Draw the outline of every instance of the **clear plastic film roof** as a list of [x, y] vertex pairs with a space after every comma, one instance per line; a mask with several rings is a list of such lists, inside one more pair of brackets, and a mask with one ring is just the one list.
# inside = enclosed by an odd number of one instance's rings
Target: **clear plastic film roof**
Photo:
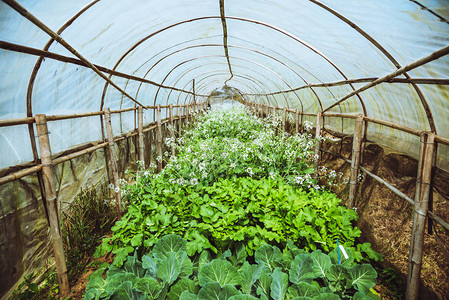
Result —
[[[110, 77], [115, 84], [143, 105], [166, 104], [182, 104], [192, 101], [193, 79], [198, 100], [203, 101], [215, 90], [227, 85], [239, 89], [245, 100], [296, 109], [309, 114], [322, 111], [364, 115], [419, 130], [434, 131], [443, 138], [449, 138], [449, 58], [446, 54], [396, 77], [396, 81], [379, 84], [332, 106], [343, 97], [372, 81], [395, 71], [449, 45], [449, 5], [447, 1], [417, 0], [376, 1], [342, 0], [316, 1], [206, 0], [193, 2], [185, 0], [145, 1], [140, 0], [88, 1], [25, 1], [3, 0], [0, 4], [0, 119], [22, 118], [39, 114], [66, 114], [98, 111], [108, 107], [112, 109], [134, 107], [134, 102], [88, 67], [76, 62], [78, 58], [61, 43], [53, 41], [49, 35], [13, 8], [15, 2], [57, 34], [92, 64], [128, 75]], [[101, 130], [96, 117], [53, 122], [50, 127], [53, 152], [62, 151], [84, 142], [101, 140]], [[9, 127], [0, 127], [0, 169], [33, 160], [27, 125]], [[366, 138], [416, 157], [419, 152], [418, 137], [383, 126], [369, 124]], [[123, 132], [133, 129], [134, 113], [124, 113], [114, 121], [115, 130]], [[352, 133], [352, 122], [326, 117], [326, 126], [339, 132]], [[438, 166], [449, 171], [449, 147], [441, 145], [438, 149]], [[38, 51], [33, 54], [31, 50], [42, 50], [59, 55], [60, 60], [48, 56], [40, 62]], [[340, 85], [318, 86], [312, 85], [345, 81]], [[411, 82], [407, 79], [436, 79]], [[145, 122], [153, 121], [151, 116]]]

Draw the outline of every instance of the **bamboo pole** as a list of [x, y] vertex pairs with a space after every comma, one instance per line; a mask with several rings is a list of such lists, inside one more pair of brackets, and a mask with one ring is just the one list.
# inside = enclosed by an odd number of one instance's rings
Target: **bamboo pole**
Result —
[[121, 198], [119, 184], [119, 180], [115, 150], [115, 143], [113, 135], [111, 120], [111, 113], [109, 108], [106, 108], [104, 112], [105, 112], [105, 123], [107, 134], [108, 139], [109, 157], [110, 164], [114, 182], [116, 203], [117, 217], [119, 221], [121, 218], [121, 207], [120, 202]]
[[181, 134], [182, 128], [182, 106], [179, 106], [177, 112], [178, 110], [178, 117], [179, 115], [178, 124], [178, 136], [182, 135]]
[[171, 147], [171, 155], [173, 156], [175, 155], [175, 151], [174, 144], [173, 142], [175, 138], [174, 131], [173, 114], [173, 106], [174, 105], [170, 104], [169, 111], [169, 117], [170, 131], [170, 135], [172, 140]]
[[187, 104], [185, 109], [186, 113], [186, 126], [188, 126], [189, 120], [189, 106], [191, 105]]
[[449, 45], [434, 52], [403, 67], [398, 69], [391, 73], [383, 77], [379, 78], [374, 81], [369, 83], [339, 99], [339, 100], [335, 102], [331, 105], [327, 107], [324, 111], [327, 111], [336, 106], [342, 102], [359, 93], [375, 86], [381, 83], [386, 82], [409, 71], [421, 66], [427, 63], [435, 60], [445, 55], [449, 54]]
[[144, 144], [143, 125], [143, 108], [144, 107], [140, 106], [138, 108], [138, 134], [139, 154], [139, 160], [145, 163], [144, 150]]
[[[65, 56], [51, 52], [16, 44], [10, 43], [4, 41], [0, 41], [0, 49], [3, 49], [16, 52], [24, 53], [32, 55], [44, 57], [63, 62], [82, 66], [87, 67], [86, 63], [79, 59], [71, 57]], [[97, 69], [110, 75], [145, 83], [165, 89], [168, 89], [173, 91], [177, 91], [188, 94], [193, 94], [192, 92], [174, 87], [163, 85], [147, 79], [135, 76], [109, 69], [100, 65], [94, 64]], [[208, 95], [201, 95], [197, 94], [198, 96], [202, 96], [206, 97]]]
[[287, 112], [285, 107], [283, 110], [283, 130], [285, 133], [286, 129], [286, 120]]
[[348, 205], [349, 208], [353, 208], [355, 203], [355, 196], [356, 198], [358, 179], [359, 171], [361, 155], [361, 149], [363, 126], [363, 122], [364, 118], [363, 115], [358, 115], [355, 122], [355, 129], [353, 139], [352, 158], [351, 162], [350, 185]]
[[299, 110], [296, 110], [295, 126], [295, 133], [298, 134], [299, 132]]
[[54, 181], [54, 174], [51, 150], [47, 125], [46, 116], [42, 114], [35, 115], [37, 133], [42, 166], [42, 173], [44, 182], [46, 202], [49, 218], [49, 223], [55, 258], [61, 297], [64, 298], [70, 293], [70, 288], [68, 278], [67, 269], [61, 234], [57, 199], [56, 194], [56, 189]]
[[410, 246], [408, 273], [407, 281], [406, 298], [410, 300], [418, 299], [419, 295], [420, 278], [420, 274], [422, 263], [426, 216], [428, 212], [429, 194], [431, 191], [431, 177], [433, 161], [434, 147], [434, 142], [435, 134], [432, 132], [423, 132], [421, 135], [421, 155], [419, 160], [415, 198], [412, 236]]
[[317, 114], [316, 129], [315, 137], [316, 141], [315, 148], [314, 162], [315, 166], [315, 170], [318, 171], [319, 161], [320, 155], [321, 135], [321, 130], [322, 112], [318, 112]]
[[161, 108], [159, 104], [157, 107], [157, 148], [158, 158], [157, 163], [159, 173], [161, 170], [162, 172], [162, 135], [161, 116]]

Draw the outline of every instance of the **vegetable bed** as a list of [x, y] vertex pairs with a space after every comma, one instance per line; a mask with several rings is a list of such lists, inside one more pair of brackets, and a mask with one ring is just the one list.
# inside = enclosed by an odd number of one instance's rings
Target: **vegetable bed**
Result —
[[[123, 202], [129, 203], [127, 213], [112, 227], [113, 235], [104, 239], [95, 255], [114, 254], [114, 261], [105, 274], [106, 266], [98, 271], [88, 284], [85, 299], [109, 299], [125, 293], [134, 299], [180, 299], [205, 299], [251, 299], [258, 297], [265, 299], [331, 299], [340, 297], [359, 299], [376, 296], [369, 291], [375, 283], [377, 274], [369, 264], [356, 264], [370, 259], [381, 260], [381, 255], [372, 250], [369, 243], [356, 244], [361, 231], [352, 224], [359, 218], [356, 212], [341, 205], [336, 195], [327, 191], [318, 182], [324, 182], [329, 185], [343, 178], [334, 171], [316, 173], [312, 164], [314, 139], [308, 132], [291, 136], [282, 132], [277, 119], [260, 120], [243, 109], [216, 111], [199, 117], [195, 125], [177, 140], [166, 139], [167, 146], [175, 145], [178, 155], [170, 157], [168, 153], [157, 159], [167, 161], [164, 170], [156, 174], [154, 164], [147, 169], [142, 167], [135, 173], [133, 183], [122, 185]], [[337, 242], [344, 246], [349, 256], [338, 264]], [[364, 284], [355, 279], [359, 275], [370, 279]], [[161, 255], [161, 246], [167, 253]], [[220, 280], [228, 277], [230, 282]]]

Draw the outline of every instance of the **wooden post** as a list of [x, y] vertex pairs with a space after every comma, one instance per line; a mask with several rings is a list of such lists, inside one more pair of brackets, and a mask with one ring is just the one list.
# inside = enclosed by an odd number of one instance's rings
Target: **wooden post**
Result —
[[140, 106], [138, 108], [138, 134], [139, 154], [139, 160], [145, 163], [144, 150], [144, 145], [143, 126], [143, 108], [144, 107]]
[[[173, 113], [173, 104], [170, 104], [169, 107], [169, 115], [170, 133], [171, 139], [174, 141], [175, 138], [174, 133]], [[175, 150], [174, 145], [172, 142], [171, 149], [171, 155], [174, 156], [175, 154]]]
[[189, 106], [191, 105], [187, 104], [185, 110], [186, 108], [186, 124], [188, 127], [189, 119]]
[[273, 106], [273, 114], [274, 118], [276, 118], [277, 108], [276, 106]]
[[105, 122], [108, 139], [109, 158], [114, 182], [115, 189], [116, 203], [117, 217], [119, 221], [121, 218], [121, 211], [120, 202], [121, 198], [119, 184], [118, 171], [114, 146], [115, 146], [111, 122], [110, 109], [106, 108], [104, 111], [105, 115]]
[[181, 134], [182, 126], [182, 108], [181, 104], [178, 108], [178, 118], [179, 116], [178, 121], [178, 136], [182, 135]]
[[193, 79], [193, 84], [192, 82], [193, 88], [193, 102], [196, 103], [196, 99], [195, 86], [195, 79]]
[[363, 115], [358, 115], [355, 121], [355, 129], [353, 139], [352, 159], [351, 164], [350, 182], [350, 186], [348, 204], [348, 208], [353, 208], [355, 203], [355, 199], [357, 190], [359, 170], [360, 165], [361, 151], [362, 138], [363, 126], [363, 119], [364, 121]]
[[44, 182], [46, 202], [52, 243], [55, 257], [61, 298], [67, 297], [70, 292], [70, 288], [68, 278], [66, 262], [64, 252], [63, 244], [61, 236], [59, 216], [56, 193], [54, 179], [54, 174], [51, 149], [49, 140], [46, 116], [42, 114], [37, 114], [35, 117], [38, 140], [41, 159], [43, 180]]
[[161, 117], [161, 106], [159, 103], [157, 106], [157, 154], [158, 158], [157, 163], [159, 173], [161, 170], [162, 172], [162, 136]]
[[420, 274], [422, 263], [423, 247], [424, 241], [425, 225], [428, 208], [429, 195], [431, 191], [431, 177], [433, 161], [435, 132], [423, 132], [421, 135], [421, 153], [419, 161], [415, 196], [415, 200], [413, 222], [413, 227], [410, 246], [408, 271], [406, 295], [406, 299], [411, 300], [419, 299]]
[[299, 132], [299, 110], [296, 110], [295, 126], [295, 133], [298, 134]]
[[283, 130], [285, 133], [286, 129], [286, 121], [287, 111], [285, 107], [283, 110]]
[[322, 112], [318, 112], [317, 114], [316, 129], [315, 139], [316, 139], [314, 160], [315, 166], [315, 170], [318, 171], [318, 167], [320, 154], [320, 148], [321, 140], [320, 142], [321, 136], [321, 128]]

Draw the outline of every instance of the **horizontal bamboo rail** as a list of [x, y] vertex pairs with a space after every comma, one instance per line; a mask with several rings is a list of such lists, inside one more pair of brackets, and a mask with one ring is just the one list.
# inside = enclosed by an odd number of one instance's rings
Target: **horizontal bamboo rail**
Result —
[[[95, 112], [79, 113], [63, 115], [51, 115], [47, 116], [47, 121], [53, 121], [70, 119], [88, 117], [101, 115], [105, 115], [103, 111], [97, 111]], [[12, 126], [17, 125], [21, 125], [35, 123], [35, 117], [25, 117], [27, 118], [8, 119], [0, 120], [0, 127]], [[121, 113], [131, 111], [138, 110], [137, 106], [132, 108], [128, 108], [119, 110], [111, 110], [111, 114]], [[145, 109], [155, 109], [155, 106], [146, 106]], [[184, 107], [187, 105], [173, 105], [173, 107]], [[170, 106], [161, 106], [161, 108], [167, 108]]]
[[[394, 193], [401, 198], [405, 200], [410, 204], [414, 206], [415, 204], [414, 200], [409, 197], [404, 193], [386, 181], [365, 168], [366, 167], [360, 166], [360, 169], [369, 176], [371, 177], [378, 182], [384, 185], [390, 190]], [[449, 231], [449, 223], [433, 213], [432, 211], [428, 211], [428, 214], [429, 218], [430, 218], [438, 223], [444, 228]], [[351, 160], [337, 153], [332, 152], [327, 150], [321, 149], [321, 151], [338, 157], [346, 162], [346, 163], [351, 164]]]
[[[108, 142], [100, 143], [102, 142], [93, 142], [99, 144], [73, 153], [58, 157], [53, 160], [53, 164], [56, 165], [67, 161], [80, 156], [91, 153], [101, 148], [108, 146]], [[37, 165], [12, 173], [0, 178], [0, 185], [16, 180], [40, 171], [42, 170], [42, 165]], [[133, 136], [138, 135], [138, 131], [131, 131], [123, 136], [115, 138], [113, 142], [117, 142]], [[154, 125], [143, 130], [144, 133], [154, 130], [158, 126]], [[165, 118], [161, 123], [162, 125], [168, 123], [169, 123], [169, 118]], [[181, 119], [186, 116], [174, 116], [173, 120]], [[59, 119], [58, 117], [51, 120]], [[49, 116], [49, 118], [53, 116]], [[117, 111], [114, 112], [117, 113]]]

